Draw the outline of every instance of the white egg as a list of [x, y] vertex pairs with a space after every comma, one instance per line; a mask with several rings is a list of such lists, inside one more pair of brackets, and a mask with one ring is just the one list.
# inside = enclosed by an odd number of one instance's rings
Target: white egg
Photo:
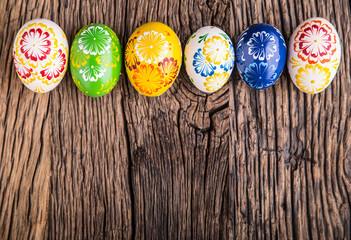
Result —
[[337, 32], [333, 25], [328, 21], [322, 18], [312, 18], [305, 21], [296, 28], [290, 39], [288, 50], [288, 59], [287, 66], [292, 80], [298, 89], [306, 93], [318, 93], [326, 89], [330, 85], [334, 78], [340, 65], [341, 53], [341, 43]]
[[188, 75], [193, 84], [200, 90], [207, 93], [211, 93], [220, 89], [228, 80], [234, 66], [235, 57], [234, 48], [231, 40], [227, 34], [219, 28], [211, 26], [207, 26], [199, 29], [191, 36], [187, 42], [184, 53], [184, 57], [185, 67]]
[[68, 67], [68, 44], [66, 36], [62, 29], [55, 23], [46, 19], [34, 19], [24, 24], [18, 32], [15, 39], [13, 49], [14, 66], [19, 77], [26, 87], [35, 92], [43, 93], [48, 92], [55, 88], [61, 81]]

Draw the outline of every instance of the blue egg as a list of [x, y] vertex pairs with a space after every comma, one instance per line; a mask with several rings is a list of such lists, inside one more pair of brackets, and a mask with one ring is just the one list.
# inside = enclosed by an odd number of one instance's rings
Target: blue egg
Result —
[[261, 23], [262, 24], [255, 24], [246, 29], [238, 38], [236, 49], [237, 67], [239, 73], [244, 82], [249, 86], [255, 89], [260, 90], [265, 89], [273, 85], [277, 80], [283, 71], [286, 61], [287, 49], [285, 41], [282, 35], [278, 29], [270, 25]]

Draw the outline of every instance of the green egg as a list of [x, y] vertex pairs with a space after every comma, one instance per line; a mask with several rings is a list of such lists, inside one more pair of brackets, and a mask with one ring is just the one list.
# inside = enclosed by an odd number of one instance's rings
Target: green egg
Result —
[[71, 46], [70, 59], [70, 69], [72, 77], [77, 87], [85, 94], [92, 97], [99, 97], [108, 93], [113, 89], [117, 82], [120, 74], [122, 65], [121, 52], [121, 47], [120, 42], [115, 33], [108, 27], [102, 24], [91, 24], [82, 28], [75, 37], [75, 38]]

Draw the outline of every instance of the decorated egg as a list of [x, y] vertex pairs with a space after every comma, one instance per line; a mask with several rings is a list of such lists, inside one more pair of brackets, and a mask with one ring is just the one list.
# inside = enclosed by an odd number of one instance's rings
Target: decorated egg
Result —
[[130, 81], [136, 90], [140, 93], [146, 96], [158, 96], [165, 92], [172, 85], [178, 74], [181, 66], [181, 61], [182, 55], [180, 42], [174, 31], [166, 25], [158, 22], [150, 22], [141, 26], [134, 31], [127, 43], [125, 53], [125, 64], [127, 73]]
[[207, 93], [211, 93], [220, 89], [227, 81], [233, 69], [235, 57], [234, 48], [232, 42], [227, 34], [219, 28], [211, 26], [207, 26], [199, 29], [189, 38], [186, 45], [184, 55], [184, 60], [186, 71], [192, 83], [200, 90]]
[[255, 24], [246, 29], [238, 38], [236, 51], [237, 65], [238, 72], [245, 83], [252, 88], [259, 90], [265, 89], [273, 85], [277, 80], [281, 74], [285, 66], [287, 50], [283, 36], [278, 29], [270, 25], [261, 23], [262, 24]]
[[115, 86], [119, 78], [122, 64], [121, 55], [121, 47], [120, 42], [115, 33], [108, 27], [102, 24], [91, 24], [82, 28], [75, 37], [71, 47], [70, 62], [70, 68], [73, 80], [78, 88], [85, 94], [92, 97], [100, 97], [110, 92]]
[[13, 56], [15, 69], [20, 79], [26, 87], [35, 92], [43, 93], [48, 92], [55, 88], [60, 82], [65, 74], [68, 64], [68, 44], [66, 36], [62, 29], [55, 23], [46, 19], [34, 19], [24, 24], [16, 35], [13, 48]]
[[328, 87], [333, 80], [337, 72], [340, 63], [341, 55], [341, 43], [337, 32], [333, 25], [328, 21], [322, 18], [312, 18], [307, 20], [297, 27], [290, 38], [288, 50], [288, 62], [287, 64], [291, 79], [299, 90], [308, 93], [319, 93]]

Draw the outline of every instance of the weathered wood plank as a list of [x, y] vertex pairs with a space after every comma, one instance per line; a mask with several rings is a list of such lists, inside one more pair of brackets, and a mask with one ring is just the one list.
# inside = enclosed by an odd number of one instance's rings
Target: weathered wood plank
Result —
[[236, 76], [230, 89], [230, 122], [231, 126], [230, 171], [236, 182], [233, 192], [235, 199], [233, 209], [237, 210], [235, 214], [235, 233], [239, 239], [247, 238], [318, 239], [350, 239], [350, 176], [349, 172], [351, 157], [350, 112], [351, 108], [350, 63], [350, 5], [348, 1], [272, 1], [257, 1], [237, 9], [235, 14], [249, 20], [239, 27], [241, 31], [251, 24], [263, 21], [279, 27], [286, 39], [291, 35], [295, 27], [305, 19], [316, 16], [327, 18], [336, 26], [343, 43], [343, 57], [337, 77], [326, 91], [317, 95], [306, 95], [296, 89], [290, 80], [286, 71], [274, 87], [262, 92], [258, 92], [248, 89]]
[[50, 95], [45, 95], [40, 96], [28, 91], [18, 79], [12, 63], [12, 48], [13, 40], [20, 26], [34, 16], [50, 17], [41, 13], [42, 3], [38, 2], [35, 10], [33, 3], [25, 4], [20, 1], [0, 1], [0, 26], [0, 63], [1, 67], [0, 76], [0, 239], [6, 239], [43, 238], [47, 221], [47, 214], [49, 207], [50, 154], [51, 119], [50, 110]]
[[[48, 237], [52, 239], [101, 239], [105, 238], [114, 239], [131, 238], [133, 233], [132, 226], [132, 200], [130, 180], [130, 157], [127, 128], [121, 84], [124, 80], [120, 78], [119, 83], [112, 93], [102, 98], [94, 99], [86, 96], [76, 88], [69, 74], [67, 74], [66, 80], [59, 86], [58, 90], [51, 93], [51, 102], [52, 126], [53, 130], [51, 146], [52, 152], [51, 157], [52, 165], [51, 192]], [[105, 23], [114, 30], [122, 40], [125, 35], [124, 25], [126, 4], [122, 1], [112, 3], [108, 1], [98, 2], [84, 2], [68, 1], [66, 6], [59, 4], [60, 13], [57, 20], [63, 28], [71, 42], [78, 30], [84, 26], [93, 22]]]
[[[22, 1], [6, 0], [0, 2], [0, 25], [0, 63], [2, 67], [0, 80], [0, 239], [14, 238], [51, 239], [174, 239], [267, 239], [350, 239], [351, 147], [351, 84], [350, 80], [351, 10], [349, 1], [288, 1], [284, 0], [230, 1], [104, 1]], [[14, 36], [22, 24], [31, 19], [41, 17], [51, 19], [60, 25], [71, 43], [78, 29], [92, 22], [104, 23], [113, 29], [124, 45], [135, 28], [148, 21], [161, 21], [173, 28], [184, 45], [188, 37], [201, 26], [214, 25], [221, 27], [235, 41], [241, 32], [252, 23], [266, 22], [279, 28], [287, 40], [299, 22], [313, 16], [325, 17], [335, 24], [343, 43], [343, 57], [337, 77], [327, 91], [313, 96], [303, 94], [295, 88], [286, 70], [275, 86], [265, 91], [258, 92], [247, 88], [235, 71], [227, 85], [217, 93], [210, 95], [203, 94], [190, 84], [183, 67], [178, 78], [169, 91], [157, 98], [145, 98], [134, 90], [123, 71], [116, 88], [107, 96], [97, 99], [86, 97], [75, 87], [69, 72], [56, 90], [42, 95], [31, 93], [19, 81], [12, 66], [11, 51]]]

